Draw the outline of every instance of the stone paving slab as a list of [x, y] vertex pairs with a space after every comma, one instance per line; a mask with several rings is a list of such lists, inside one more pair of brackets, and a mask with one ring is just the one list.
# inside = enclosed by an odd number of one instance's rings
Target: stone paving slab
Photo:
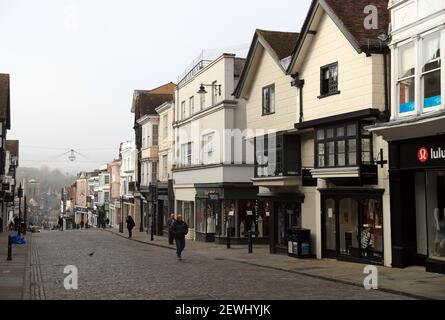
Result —
[[[253, 254], [247, 254], [247, 246], [233, 246], [229, 251], [226, 246], [213, 243], [204, 243], [192, 241], [188, 241], [186, 250], [195, 251], [218, 259], [239, 262], [266, 268], [280, 270], [321, 279], [363, 287], [364, 273], [365, 264], [345, 262], [332, 259], [297, 259], [282, 255], [270, 255], [268, 245], [255, 245]], [[409, 297], [421, 299], [434, 299], [445, 300], [445, 275], [425, 272], [425, 268], [417, 266], [402, 269], [377, 266], [379, 274], [379, 289], [391, 293], [401, 294]], [[166, 237], [155, 237], [154, 241], [150, 241], [150, 236], [145, 233], [134, 232], [132, 240], [155, 246], [174, 250], [174, 246], [169, 245]], [[128, 237], [128, 233], [120, 234], [115, 228], [106, 230], [122, 237]]]
[[8, 239], [9, 234], [16, 234], [14, 233], [7, 232], [5, 233], [0, 233], [0, 300], [21, 300], [26, 298], [27, 287], [30, 285], [27, 283], [29, 267], [28, 269], [29, 259], [30, 244], [31, 242], [32, 236], [29, 232], [25, 237], [28, 243], [24, 245], [20, 245], [12, 244], [12, 261], [7, 261]]

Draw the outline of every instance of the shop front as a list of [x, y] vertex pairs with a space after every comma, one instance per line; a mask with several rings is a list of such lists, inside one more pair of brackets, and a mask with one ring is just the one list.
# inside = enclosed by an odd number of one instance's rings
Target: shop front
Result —
[[158, 183], [157, 188], [157, 216], [158, 220], [157, 224], [157, 228], [159, 231], [159, 235], [168, 236], [169, 232], [168, 228], [168, 224], [170, 215], [175, 213], [174, 206], [174, 200], [173, 181], [164, 182]]
[[293, 228], [302, 228], [302, 213], [301, 211], [304, 200], [304, 195], [301, 193], [282, 193], [264, 192], [259, 194], [260, 201], [259, 204], [259, 215], [264, 217], [264, 231], [269, 235], [270, 252], [273, 254], [284, 254], [288, 253], [288, 241], [289, 231]]
[[390, 173], [393, 261], [393, 265], [397, 267], [406, 267], [412, 265], [425, 265], [428, 272], [445, 273], [445, 135], [439, 135], [430, 137], [390, 142]]
[[340, 260], [356, 261], [358, 262], [383, 263], [383, 213], [382, 196], [385, 190], [373, 189], [333, 188], [335, 189], [319, 189], [321, 194], [322, 212], [322, 245], [323, 257], [336, 258]]
[[[390, 265], [391, 261], [390, 250], [389, 232], [385, 234], [385, 230], [390, 227], [387, 162], [385, 158], [387, 154], [387, 143], [370, 132], [366, 128], [374, 123], [381, 115], [381, 111], [377, 109], [365, 109], [319, 119], [296, 125], [300, 129], [314, 128], [314, 169], [309, 170], [313, 178], [317, 180], [317, 212], [321, 212], [319, 227], [317, 227], [317, 239], [321, 245], [317, 249], [317, 255], [326, 258], [333, 258], [361, 263]], [[385, 242], [388, 246], [385, 251]]]
[[196, 241], [215, 242], [222, 244], [226, 243], [229, 236], [231, 243], [236, 244], [246, 243], [248, 231], [252, 231], [255, 235], [257, 242], [268, 242], [267, 218], [262, 213], [257, 198], [258, 188], [249, 183], [221, 183], [217, 184], [199, 184], [195, 185], [196, 191]]

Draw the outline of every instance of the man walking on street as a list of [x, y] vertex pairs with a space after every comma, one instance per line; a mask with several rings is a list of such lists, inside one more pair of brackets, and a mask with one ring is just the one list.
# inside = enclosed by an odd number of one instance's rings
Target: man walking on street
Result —
[[177, 220], [173, 223], [172, 227], [172, 231], [175, 239], [177, 251], [177, 256], [178, 260], [182, 260], [182, 253], [185, 247], [185, 237], [188, 233], [188, 226], [183, 220], [183, 219], [182, 215], [178, 215]]
[[172, 229], [173, 225], [176, 220], [175, 219], [175, 214], [171, 214], [168, 222], [169, 240], [169, 244], [172, 245], [174, 244], [174, 237]]
[[60, 232], [61, 231], [63, 231], [63, 219], [60, 215], [58, 222]]
[[126, 220], [127, 227], [129, 234], [129, 238], [132, 238], [132, 231], [135, 226], [135, 223], [132, 217], [130, 216], [128, 216]]

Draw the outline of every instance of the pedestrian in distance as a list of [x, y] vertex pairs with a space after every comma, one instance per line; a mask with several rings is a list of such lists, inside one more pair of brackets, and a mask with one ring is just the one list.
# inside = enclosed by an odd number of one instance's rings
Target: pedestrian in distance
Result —
[[14, 222], [14, 231], [18, 231], [19, 229], [19, 223], [20, 225], [19, 217], [17, 216], [15, 216], [13, 220]]
[[130, 216], [128, 216], [126, 220], [127, 227], [129, 235], [129, 238], [132, 238], [132, 231], [135, 226], [135, 223], [132, 217]]
[[171, 214], [169, 219], [168, 222], [169, 241], [169, 244], [172, 245], [174, 244], [174, 235], [172, 229], [173, 224], [176, 220], [175, 218], [175, 214]]
[[110, 221], [108, 217], [105, 222], [106, 222], [106, 227], [109, 227]]
[[173, 224], [172, 227], [172, 231], [175, 239], [177, 252], [177, 256], [178, 260], [182, 260], [182, 253], [185, 248], [186, 242], [185, 237], [188, 233], [188, 226], [183, 220], [183, 219], [182, 215], [178, 215], [176, 220]]
[[58, 222], [59, 230], [62, 231], [63, 231], [63, 218], [61, 217], [60, 216]]
[[80, 224], [80, 229], [83, 230], [84, 228], [84, 221], [81, 221]]

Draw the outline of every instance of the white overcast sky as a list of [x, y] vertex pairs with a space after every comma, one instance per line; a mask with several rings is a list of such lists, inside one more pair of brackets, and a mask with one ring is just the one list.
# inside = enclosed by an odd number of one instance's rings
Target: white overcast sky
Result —
[[[310, 0], [226, 0], [222, 1], [182, 0], [143, 1], [139, 0], [106, 1], [92, 0], [71, 1], [59, 0], [0, 0], [0, 73], [9, 73], [11, 77], [11, 92], [12, 128], [8, 135], [8, 139], [19, 139], [21, 146], [21, 167], [39, 167], [44, 164], [70, 173], [97, 168], [100, 164], [118, 157], [119, 142], [133, 139], [131, 105], [133, 89], [149, 89], [170, 81], [176, 82], [178, 76], [202, 50], [244, 46], [249, 46], [255, 28], [296, 32], [300, 30], [309, 5]], [[56, 158], [71, 148], [76, 149], [87, 158], [78, 157], [76, 162], [68, 163], [67, 156]]]

